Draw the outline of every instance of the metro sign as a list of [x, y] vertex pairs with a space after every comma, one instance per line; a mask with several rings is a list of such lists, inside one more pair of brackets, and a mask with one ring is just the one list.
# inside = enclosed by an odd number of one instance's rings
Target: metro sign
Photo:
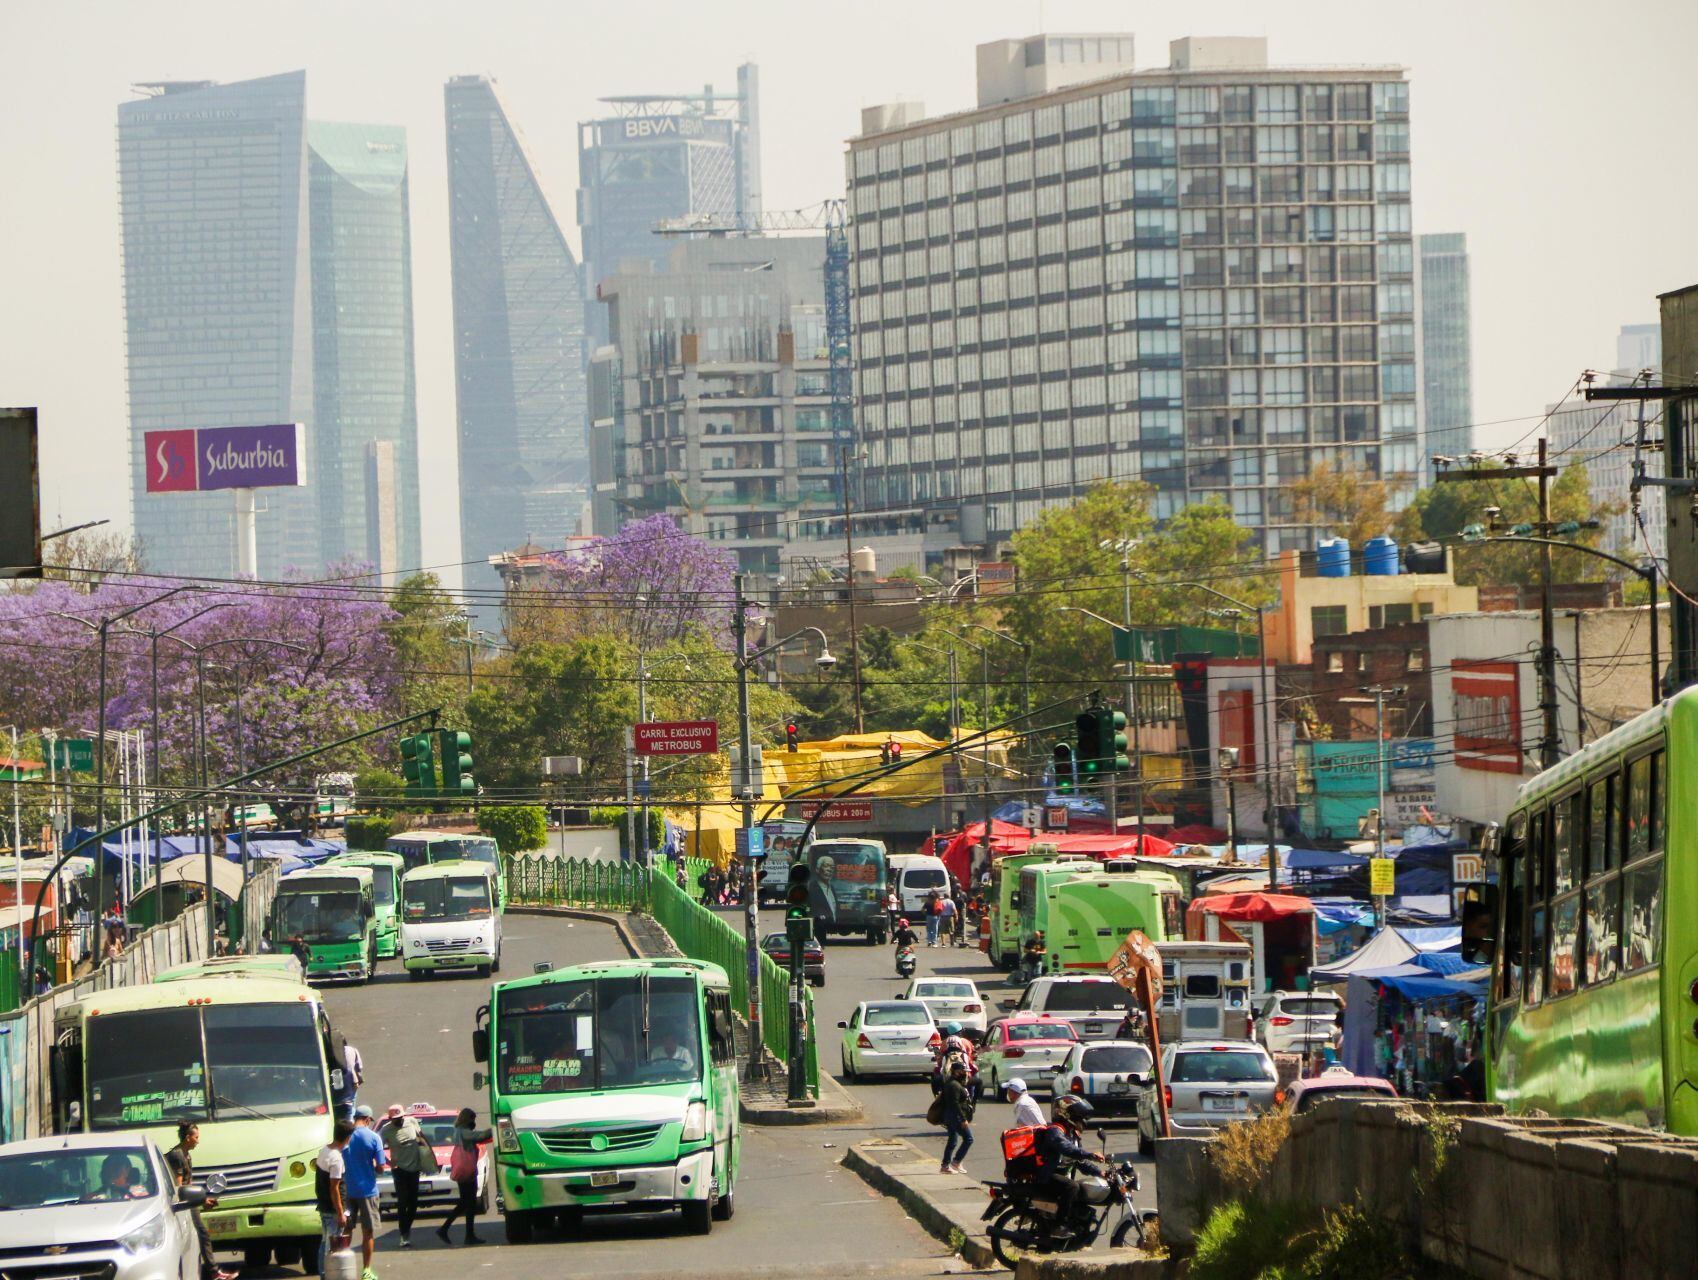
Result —
[[838, 802], [805, 804], [800, 807], [803, 821], [814, 820], [819, 824], [870, 823], [873, 817], [871, 801], [836, 801]]
[[676, 722], [647, 722], [634, 725], [632, 732], [633, 750], [639, 755], [665, 755], [710, 754], [718, 751], [718, 723], [712, 720]]

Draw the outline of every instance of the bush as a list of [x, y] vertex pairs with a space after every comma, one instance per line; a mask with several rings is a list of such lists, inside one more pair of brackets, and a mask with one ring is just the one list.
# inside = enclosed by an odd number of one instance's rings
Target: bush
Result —
[[371, 768], [357, 772], [354, 783], [355, 801], [360, 808], [377, 813], [390, 813], [405, 806], [406, 800], [404, 793], [405, 781], [399, 774], [380, 768]]
[[348, 849], [352, 851], [382, 851], [390, 837], [394, 834], [395, 824], [389, 817], [378, 815], [348, 815], [345, 829]]
[[1271, 1165], [1290, 1131], [1290, 1114], [1281, 1108], [1263, 1113], [1254, 1120], [1222, 1126], [1211, 1140], [1208, 1149], [1208, 1158], [1228, 1193], [1241, 1196], [1254, 1192]]
[[502, 853], [509, 855], [544, 847], [547, 842], [547, 822], [545, 809], [539, 805], [499, 805], [483, 807], [479, 812], [480, 829], [495, 839]]
[[1213, 1209], [1197, 1235], [1196, 1248], [1188, 1274], [1191, 1280], [1294, 1280], [1300, 1273], [1293, 1265], [1293, 1240], [1308, 1224], [1294, 1206], [1271, 1204], [1256, 1200], [1232, 1200]]

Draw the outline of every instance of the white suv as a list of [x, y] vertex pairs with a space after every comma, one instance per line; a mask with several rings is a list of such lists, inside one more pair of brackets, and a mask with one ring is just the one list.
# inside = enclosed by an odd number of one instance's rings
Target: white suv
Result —
[[1342, 1000], [1332, 992], [1307, 992], [1275, 991], [1264, 997], [1255, 1018], [1254, 1035], [1272, 1053], [1303, 1053], [1311, 1048], [1318, 1050], [1330, 1042], [1342, 1012]]
[[1132, 1002], [1130, 993], [1112, 978], [1096, 975], [1059, 974], [1038, 977], [1026, 987], [1014, 1007], [1014, 1012], [1028, 1012], [1062, 1019], [1070, 1023], [1081, 1040], [1107, 1040], [1115, 1037]]

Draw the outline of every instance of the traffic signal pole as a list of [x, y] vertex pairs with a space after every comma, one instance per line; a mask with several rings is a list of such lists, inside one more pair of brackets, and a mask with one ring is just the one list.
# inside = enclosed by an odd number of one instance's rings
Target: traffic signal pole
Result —
[[[752, 1081], [769, 1079], [770, 1072], [764, 1053], [762, 1003], [760, 990], [758, 887], [753, 859], [745, 857], [743, 870], [744, 886], [747, 1004], [746, 1014], [750, 1039], [746, 1078]], [[733, 628], [738, 676], [738, 725], [740, 749], [739, 777], [735, 780], [741, 805], [741, 824], [746, 831], [754, 826], [752, 791], [753, 742], [748, 682], [747, 607], [744, 591], [744, 576], [740, 573], [734, 576], [734, 609]]]

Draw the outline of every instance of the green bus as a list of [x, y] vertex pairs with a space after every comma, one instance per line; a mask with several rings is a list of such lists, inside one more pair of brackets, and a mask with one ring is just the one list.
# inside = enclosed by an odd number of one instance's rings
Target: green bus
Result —
[[392, 958], [400, 954], [398, 899], [399, 884], [405, 869], [405, 861], [401, 855], [389, 852], [351, 852], [333, 857], [321, 865], [326, 867], [361, 866], [370, 868], [373, 874], [373, 898], [375, 910], [377, 954], [380, 959]]
[[1689, 1136], [1698, 1135], [1698, 1033], [1698, 858], [1678, 852], [1698, 846], [1698, 688], [1690, 688], [1615, 730], [1524, 784], [1497, 838], [1496, 932], [1486, 1036], [1488, 1096], [1512, 1111], [1530, 1110], [1656, 1127]]
[[400, 929], [404, 969], [411, 980], [420, 980], [437, 971], [473, 969], [483, 978], [501, 969], [502, 916], [495, 908], [496, 897], [495, 876], [488, 864], [464, 860], [429, 864], [406, 872], [401, 884], [402, 915]]
[[1108, 873], [1091, 870], [1057, 883], [1048, 892], [1048, 948], [1045, 967], [1048, 972], [1102, 970], [1131, 930], [1140, 930], [1155, 944], [1184, 938], [1184, 915], [1180, 903], [1180, 886], [1174, 878], [1159, 872]]
[[167, 982], [217, 977], [270, 978], [299, 982], [305, 979], [299, 962], [290, 952], [281, 951], [256, 955], [226, 955], [186, 963], [169, 968], [155, 975], [154, 982]]
[[202, 1188], [211, 1174], [222, 1174], [228, 1186], [217, 1207], [202, 1214], [216, 1249], [241, 1249], [247, 1269], [300, 1263], [308, 1274], [316, 1270], [320, 1225], [314, 1202], [313, 1159], [331, 1135], [333, 1095], [343, 1084], [333, 1033], [320, 995], [299, 981], [231, 975], [91, 991], [55, 1010], [49, 1079], [54, 1133], [144, 1132], [163, 1150], [176, 1145], [179, 1122], [194, 1121], [202, 1130], [195, 1156], [195, 1183]]
[[307, 979], [366, 981], [375, 976], [377, 960], [376, 917], [372, 870], [368, 867], [323, 865], [286, 875], [280, 882], [271, 910], [270, 937], [275, 949], [287, 949], [297, 937], [308, 947]]
[[[489, 1066], [490, 1113], [496, 1130], [495, 1169], [508, 1241], [523, 1244], [547, 1221], [570, 1226], [585, 1214], [680, 1209], [688, 1229], [702, 1235], [732, 1216], [740, 1156], [739, 1088], [730, 985], [723, 968], [700, 961], [677, 958], [617, 961], [568, 967], [496, 984], [472, 1034], [474, 1059]], [[485, 1087], [482, 1071], [473, 1086]]]
[[[1019, 874], [1019, 926], [1021, 947], [1038, 932], [1044, 933], [1048, 950], [1053, 951], [1054, 945], [1051, 939], [1050, 902], [1053, 891], [1059, 884], [1078, 876], [1096, 872], [1099, 866], [1093, 859], [1031, 863], [1021, 868]], [[1049, 967], [1047, 952], [1045, 966]]]
[[[1010, 968], [1018, 963], [1022, 939], [1020, 919], [1020, 872], [1025, 866], [1064, 860], [1059, 858], [1052, 845], [1042, 844], [1034, 851], [995, 858], [991, 865], [991, 884], [987, 899], [990, 922], [987, 948], [993, 963]], [[1075, 860], [1092, 863], [1085, 855], [1077, 855]]]
[[437, 862], [467, 860], [485, 863], [493, 869], [499, 894], [499, 910], [505, 912], [508, 901], [506, 864], [495, 840], [487, 836], [475, 833], [421, 830], [413, 830], [391, 837], [384, 846], [388, 852], [400, 855], [403, 860], [403, 872]]

